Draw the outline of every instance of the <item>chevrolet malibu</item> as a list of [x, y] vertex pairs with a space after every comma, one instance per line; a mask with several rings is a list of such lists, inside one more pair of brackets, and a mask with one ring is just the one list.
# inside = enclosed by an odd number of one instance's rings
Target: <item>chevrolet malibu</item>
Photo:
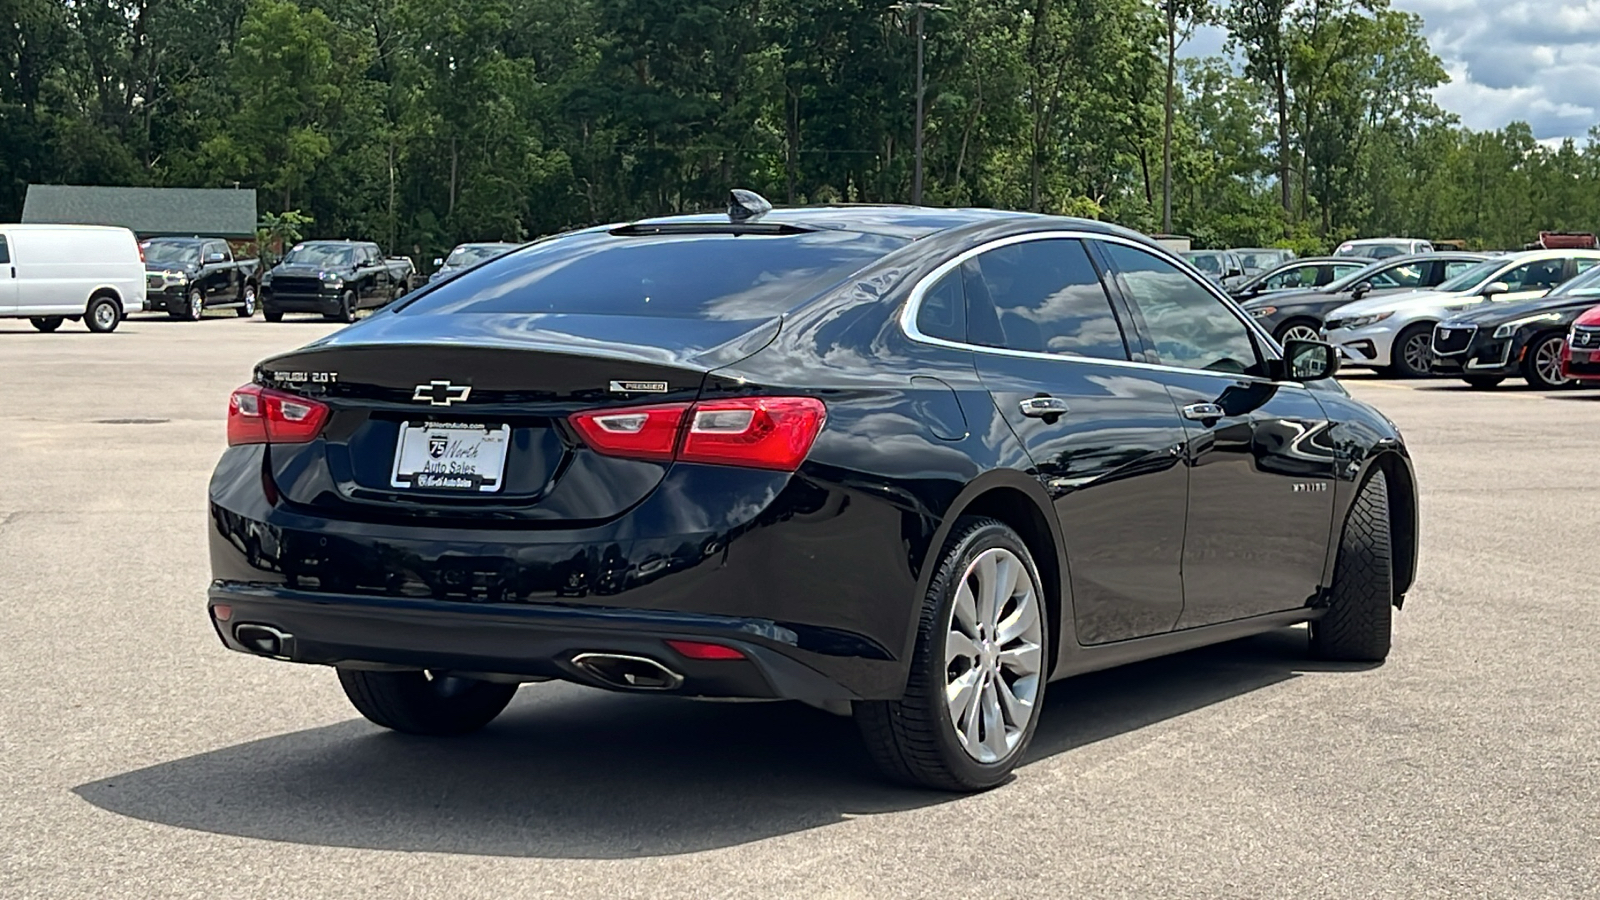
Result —
[[896, 780], [954, 791], [998, 785], [1024, 756], [1053, 680], [1304, 622], [1317, 657], [1377, 662], [1390, 652], [1392, 619], [1416, 572], [1417, 491], [1406, 447], [1391, 422], [1337, 385], [1332, 347], [1302, 340], [1281, 348], [1204, 277], [1142, 236], [1098, 222], [986, 211], [858, 207], [778, 210], [740, 191], [725, 214], [672, 217], [578, 231], [529, 245], [411, 295], [350, 328], [261, 364], [228, 404], [228, 445], [210, 484], [211, 623], [227, 648], [274, 659], [332, 666], [355, 709], [379, 726], [422, 735], [464, 734], [490, 723], [522, 684], [561, 679], [616, 691], [711, 698], [793, 699], [854, 716], [873, 759]]

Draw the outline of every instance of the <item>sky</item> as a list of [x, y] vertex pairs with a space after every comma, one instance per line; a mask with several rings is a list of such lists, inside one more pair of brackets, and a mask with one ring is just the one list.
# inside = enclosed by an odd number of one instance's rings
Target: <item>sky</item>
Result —
[[[1460, 117], [1463, 124], [1475, 130], [1495, 129], [1517, 120], [1529, 122], [1536, 138], [1551, 144], [1569, 136], [1582, 141], [1590, 127], [1600, 123], [1600, 0], [1392, 0], [1392, 7], [1422, 15], [1429, 44], [1443, 62], [1452, 81], [1434, 92], [1439, 105]], [[1220, 53], [1226, 35], [1218, 29], [1204, 29], [1185, 49], [1186, 56]]]

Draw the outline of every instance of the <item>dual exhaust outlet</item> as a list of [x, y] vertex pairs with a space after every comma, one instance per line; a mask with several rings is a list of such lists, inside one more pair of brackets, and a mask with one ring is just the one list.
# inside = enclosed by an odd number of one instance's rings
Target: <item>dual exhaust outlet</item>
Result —
[[[684, 684], [684, 676], [656, 660], [648, 657], [627, 654], [600, 652], [583, 652], [574, 656], [571, 661], [573, 666], [591, 678], [609, 687], [630, 691], [671, 691]], [[294, 635], [269, 626], [251, 623], [241, 623], [234, 628], [234, 637], [249, 650], [260, 655], [284, 659], [294, 656]]]

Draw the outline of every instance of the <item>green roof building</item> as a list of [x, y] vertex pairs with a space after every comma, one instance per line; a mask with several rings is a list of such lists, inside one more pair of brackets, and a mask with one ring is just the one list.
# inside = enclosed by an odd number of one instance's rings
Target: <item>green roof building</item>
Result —
[[109, 225], [126, 227], [141, 237], [201, 235], [240, 239], [254, 239], [257, 222], [256, 190], [252, 189], [208, 189], [81, 186], [29, 184], [21, 218], [22, 223]]

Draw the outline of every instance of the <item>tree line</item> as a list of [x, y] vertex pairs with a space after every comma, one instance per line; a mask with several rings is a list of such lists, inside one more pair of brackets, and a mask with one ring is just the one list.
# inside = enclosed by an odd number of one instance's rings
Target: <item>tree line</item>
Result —
[[[370, 237], [395, 252], [433, 255], [461, 240], [522, 240], [579, 225], [716, 206], [732, 186], [751, 187], [779, 203], [906, 202], [915, 166], [916, 5], [882, 0], [341, 0], [0, 0], [0, 56], [0, 221], [18, 218], [27, 182], [257, 188], [264, 215], [302, 223], [306, 236]], [[924, 6], [924, 203], [992, 206], [1103, 218], [1148, 232], [1182, 232], [1208, 245], [1282, 245], [1315, 252], [1350, 236], [1389, 234], [1463, 240], [1476, 247], [1519, 247], [1542, 229], [1590, 230], [1600, 196], [1600, 135], [1546, 147], [1520, 122], [1487, 133], [1465, 129], [1430, 98], [1448, 76], [1423, 37], [1420, 19], [1377, 0], [946, 0]], [[1225, 55], [1188, 59], [1183, 45], [1202, 24], [1226, 28]]]

